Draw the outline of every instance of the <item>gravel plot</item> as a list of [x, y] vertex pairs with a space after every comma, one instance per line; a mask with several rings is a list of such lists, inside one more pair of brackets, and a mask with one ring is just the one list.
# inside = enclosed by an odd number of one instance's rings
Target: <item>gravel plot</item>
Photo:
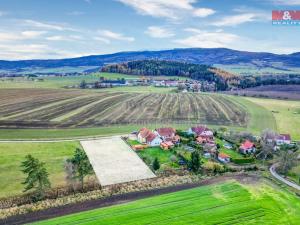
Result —
[[81, 144], [87, 154], [99, 181], [102, 186], [133, 181], [138, 180], [145, 179], [154, 178], [155, 176], [151, 170], [147, 166], [131, 148], [119, 137], [112, 137], [110, 138], [104, 138], [97, 140], [81, 141]]

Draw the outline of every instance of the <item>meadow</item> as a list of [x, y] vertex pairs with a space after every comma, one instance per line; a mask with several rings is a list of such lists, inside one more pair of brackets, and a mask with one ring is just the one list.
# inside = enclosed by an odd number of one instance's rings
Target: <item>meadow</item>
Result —
[[259, 106], [263, 107], [268, 110], [268, 113], [271, 113], [275, 119], [277, 128], [277, 131], [281, 133], [290, 133], [293, 139], [298, 140], [300, 140], [300, 101], [284, 100], [267, 99], [255, 98], [245, 98], [248, 100], [254, 103]]
[[52, 187], [63, 186], [66, 184], [64, 179], [65, 175], [64, 170], [64, 161], [72, 156], [76, 148], [80, 147], [79, 142], [54, 142], [52, 143], [0, 143], [0, 181], [0, 198], [13, 196], [18, 195], [23, 193], [24, 185], [20, 184], [24, 181], [25, 177], [21, 170], [21, 163], [24, 159], [27, 154], [30, 154], [46, 164], [47, 171], [49, 172], [49, 177], [52, 184]]
[[158, 196], [105, 208], [97, 209], [35, 223], [43, 225], [58, 224], [108, 224], [112, 225], [117, 224], [181, 224], [248, 224], [296, 224], [300, 224], [300, 203], [299, 198], [286, 191], [270, 185], [264, 182], [251, 184], [241, 184], [235, 181], [228, 181], [228, 182], [216, 184]]
[[[0, 78], [0, 89], [21, 88], [63, 88], [66, 86], [70, 86], [79, 85], [81, 81], [85, 80], [87, 82], [94, 82], [99, 81], [100, 77], [103, 77], [109, 79], [122, 79], [120, 78], [129, 79], [137, 79], [142, 78], [142, 76], [121, 74], [117, 73], [108, 73], [101, 72], [97, 73], [94, 73], [86, 75], [54, 76], [41, 76], [42, 81], [39, 81], [34, 78], [21, 77], [7, 78]], [[136, 91], [136, 88], [141, 91], [143, 88], [133, 87], [118, 87], [116, 88], [112, 88], [111, 91], [118, 91], [122, 90], [127, 91]], [[175, 76], [157, 76], [156, 79], [186, 79], [186, 78]], [[146, 87], [146, 90], [149, 89], [153, 91], [162, 91], [162, 88]], [[168, 91], [173, 90], [172, 88], [163, 88]], [[108, 88], [104, 90], [109, 90]]]

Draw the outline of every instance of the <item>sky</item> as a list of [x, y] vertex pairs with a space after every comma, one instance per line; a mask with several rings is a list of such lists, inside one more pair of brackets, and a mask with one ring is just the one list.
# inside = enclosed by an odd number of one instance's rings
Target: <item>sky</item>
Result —
[[161, 50], [165, 49], [198, 47], [203, 48], [215, 48], [222, 47], [248, 51], [270, 52], [284, 54], [295, 52], [300, 52], [300, 26], [273, 26], [271, 20], [272, 10], [300, 10], [300, 0], [50, 0], [0, 0], [0, 59], [5, 60], [65, 58], [112, 53], [123, 51]]

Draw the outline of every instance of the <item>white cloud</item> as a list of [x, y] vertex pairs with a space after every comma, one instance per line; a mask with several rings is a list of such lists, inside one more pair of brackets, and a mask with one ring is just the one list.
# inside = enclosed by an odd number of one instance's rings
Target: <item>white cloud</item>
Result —
[[110, 40], [102, 37], [94, 37], [93, 39], [97, 41], [98, 41], [102, 42], [106, 44], [110, 44], [112, 42]]
[[148, 35], [154, 38], [166, 38], [173, 37], [175, 34], [171, 31], [165, 28], [157, 26], [149, 26], [145, 32]]
[[270, 0], [274, 3], [272, 4], [280, 5], [284, 5], [293, 6], [300, 5], [300, 0]]
[[178, 44], [180, 44], [186, 47], [193, 47], [212, 48], [227, 47], [228, 45], [233, 43], [239, 39], [239, 36], [236, 35], [231, 33], [221, 32], [214, 32], [204, 31], [193, 28], [188, 28], [184, 31], [193, 33], [192, 35], [186, 38], [180, 39], [175, 40], [174, 42]]
[[234, 26], [248, 22], [250, 22], [258, 20], [258, 14], [252, 13], [246, 13], [242, 14], [230, 16], [225, 17], [218, 21], [213, 22], [212, 25], [217, 26]]
[[123, 41], [132, 42], [136, 39], [133, 37], [125, 36], [124, 34], [118, 33], [108, 30], [98, 30], [98, 32], [97, 32], [101, 38], [107, 39], [110, 40], [114, 40]]
[[25, 38], [31, 39], [34, 38], [40, 37], [42, 35], [48, 33], [45, 31], [41, 31], [27, 30], [29, 31], [25, 31], [21, 32], [21, 35]]
[[6, 32], [0, 32], [0, 42], [9, 42], [21, 40], [35, 39], [48, 32], [44, 31], [37, 31], [27, 30], [29, 31], [15, 32], [10, 32], [4, 31]]
[[211, 9], [205, 8], [196, 8], [192, 5], [198, 1], [194, 0], [171, 0], [173, 1], [167, 0], [142, 0], [144, 1], [136, 0], [118, 0], [118, 1], [135, 9], [139, 14], [152, 16], [155, 17], [161, 17], [170, 19], [177, 20], [183, 16], [184, 13], [187, 16], [191, 15], [199, 17], [205, 17], [210, 15], [214, 13], [215, 11]]
[[193, 11], [193, 15], [197, 17], [206, 17], [215, 13], [215, 10], [207, 8], [198, 8]]
[[78, 16], [86, 14], [84, 13], [86, 12], [78, 11], [70, 11], [72, 12], [68, 12], [67, 15], [74, 16]]
[[36, 21], [37, 20], [24, 20], [23, 23], [26, 26], [34, 27], [36, 28], [40, 28], [48, 30], [65, 31], [78, 31], [74, 29], [65, 25], [65, 24], [52, 23]]

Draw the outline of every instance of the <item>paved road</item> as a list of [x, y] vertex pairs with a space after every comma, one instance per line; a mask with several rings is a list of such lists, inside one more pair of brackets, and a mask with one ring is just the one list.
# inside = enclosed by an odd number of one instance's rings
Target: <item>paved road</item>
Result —
[[300, 186], [294, 183], [287, 180], [279, 175], [276, 171], [276, 164], [274, 164], [269, 168], [271, 169], [269, 169], [272, 175], [277, 179], [281, 181], [287, 185], [296, 189], [300, 191]]
[[[122, 135], [107, 136], [102, 135], [104, 136], [86, 137], [71, 138], [61, 139], [28, 139], [4, 140], [0, 140], [0, 143], [47, 143], [60, 142], [64, 142], [81, 141], [95, 140], [102, 139], [118, 137], [122, 137], [120, 136]], [[123, 135], [122, 136], [126, 136], [127, 135]]]

